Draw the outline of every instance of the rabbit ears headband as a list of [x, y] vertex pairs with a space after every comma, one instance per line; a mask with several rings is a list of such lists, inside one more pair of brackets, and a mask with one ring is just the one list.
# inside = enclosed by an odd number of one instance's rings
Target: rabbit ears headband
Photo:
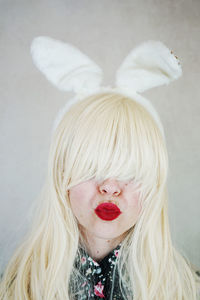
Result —
[[32, 42], [31, 47], [31, 54], [34, 62], [37, 67], [46, 77], [53, 84], [62, 91], [74, 91], [75, 97], [68, 101], [58, 114], [54, 122], [53, 131], [57, 127], [63, 116], [70, 106], [87, 96], [97, 93], [108, 91], [113, 91], [127, 96], [140, 103], [148, 110], [158, 125], [164, 137], [164, 130], [158, 114], [150, 101], [140, 95], [140, 93], [151, 88], [169, 83], [182, 75], [182, 71], [180, 63], [178, 59], [164, 44], [159, 41], [147, 41], [132, 50], [124, 60], [116, 72], [115, 87], [108, 86], [106, 87], [101, 86], [103, 76], [103, 72], [100, 67], [87, 56], [71, 44], [67, 43], [47, 37], [40, 36], [35, 38]]

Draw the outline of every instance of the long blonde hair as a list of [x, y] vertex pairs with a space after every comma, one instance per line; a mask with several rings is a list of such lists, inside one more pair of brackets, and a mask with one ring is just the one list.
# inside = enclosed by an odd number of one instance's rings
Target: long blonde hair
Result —
[[69, 291], [69, 285], [74, 271], [73, 266], [81, 237], [78, 229], [78, 225], [70, 207], [68, 191], [71, 187], [81, 182], [95, 177], [99, 179], [113, 177], [123, 180], [132, 179], [139, 183], [142, 207], [142, 213], [136, 225], [130, 229], [122, 244], [118, 264], [121, 289], [124, 282], [129, 282], [134, 300], [197, 300], [197, 278], [189, 263], [173, 248], [169, 228], [167, 206], [167, 190], [166, 186], [168, 169], [168, 158], [164, 139], [154, 120], [144, 107], [133, 100], [120, 94], [110, 92], [96, 94], [86, 98], [78, 103], [73, 105], [65, 115], [53, 134], [51, 144], [48, 163], [48, 171], [44, 186], [38, 199], [38, 204], [32, 228], [14, 254], [5, 271], [0, 287], [0, 300], [7, 300], [56, 300], [72, 300]]

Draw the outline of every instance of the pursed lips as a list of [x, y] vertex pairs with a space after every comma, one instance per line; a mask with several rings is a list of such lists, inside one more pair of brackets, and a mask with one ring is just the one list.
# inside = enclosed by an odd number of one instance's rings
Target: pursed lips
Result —
[[114, 220], [115, 219], [122, 213], [117, 205], [111, 202], [104, 202], [100, 204], [99, 204], [94, 211], [95, 211], [96, 215], [103, 220], [110, 221]]

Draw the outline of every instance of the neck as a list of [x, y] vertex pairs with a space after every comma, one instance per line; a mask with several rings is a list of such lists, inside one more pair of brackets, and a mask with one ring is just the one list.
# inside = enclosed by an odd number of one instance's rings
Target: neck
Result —
[[84, 230], [81, 230], [84, 241], [84, 244], [89, 255], [91, 257], [97, 262], [101, 261], [105, 256], [109, 254], [113, 249], [117, 247], [117, 246], [124, 238], [124, 234], [118, 237], [110, 239], [107, 239], [96, 236], [89, 232], [85, 232]]

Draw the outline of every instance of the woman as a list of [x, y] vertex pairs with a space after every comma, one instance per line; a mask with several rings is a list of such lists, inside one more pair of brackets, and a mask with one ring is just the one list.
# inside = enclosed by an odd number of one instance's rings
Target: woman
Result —
[[107, 299], [168, 300], [197, 299], [197, 276], [189, 264], [173, 247], [170, 234], [167, 207], [167, 184], [168, 161], [163, 129], [158, 117], [152, 107], [145, 106], [138, 96], [129, 96], [125, 93], [111, 89], [104, 90], [100, 90], [84, 97], [63, 111], [55, 125], [50, 148], [47, 178], [39, 201], [34, 223], [24, 242], [17, 250], [6, 270], [0, 287], [0, 299], [48, 299]]

